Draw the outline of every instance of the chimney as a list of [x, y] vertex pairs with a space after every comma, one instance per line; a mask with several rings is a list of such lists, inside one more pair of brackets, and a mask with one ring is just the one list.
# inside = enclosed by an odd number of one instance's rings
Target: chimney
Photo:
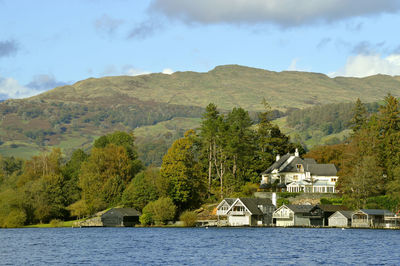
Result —
[[273, 193], [272, 194], [272, 200], [271, 198], [272, 202], [272, 203], [275, 207], [276, 209], [277, 205], [277, 196], [275, 192]]
[[299, 152], [297, 147], [295, 150], [295, 157], [299, 157]]
[[279, 153], [276, 157], [276, 161], [279, 161], [280, 160], [280, 156]]

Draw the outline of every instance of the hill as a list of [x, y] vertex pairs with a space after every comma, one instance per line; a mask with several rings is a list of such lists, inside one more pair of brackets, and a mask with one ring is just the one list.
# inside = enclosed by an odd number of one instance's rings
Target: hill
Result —
[[[162, 74], [92, 78], [78, 82], [72, 85], [59, 87], [34, 97], [18, 100], [9, 100], [0, 103], [0, 154], [28, 157], [50, 146], [61, 146], [66, 153], [78, 147], [88, 148], [95, 137], [117, 130], [135, 130], [143, 157], [148, 158], [149, 149], [158, 150], [158, 159], [145, 159], [148, 163], [158, 161], [161, 153], [177, 138], [183, 134], [184, 130], [197, 125], [205, 106], [211, 101], [224, 111], [236, 106], [240, 106], [247, 110], [255, 112], [262, 110], [261, 101], [264, 97], [275, 110], [297, 112], [293, 108], [304, 108], [333, 103], [352, 102], [358, 97], [365, 102], [379, 101], [389, 92], [396, 96], [400, 95], [400, 77], [396, 76], [377, 75], [364, 78], [347, 78], [343, 77], [331, 78], [323, 74], [291, 71], [275, 72], [236, 65], [218, 66], [207, 73], [185, 72], [177, 72], [170, 75]], [[164, 128], [169, 129], [164, 133], [160, 133]]]

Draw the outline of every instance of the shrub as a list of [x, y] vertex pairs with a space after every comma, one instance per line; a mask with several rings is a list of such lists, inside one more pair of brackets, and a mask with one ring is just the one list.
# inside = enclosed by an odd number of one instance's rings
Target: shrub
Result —
[[326, 198], [321, 198], [320, 201], [321, 204], [332, 204], [332, 201], [330, 199]]
[[196, 225], [197, 218], [197, 214], [194, 212], [188, 211], [184, 211], [180, 216], [180, 221], [182, 221], [185, 227], [192, 227]]
[[63, 223], [61, 220], [57, 219], [52, 219], [50, 222], [50, 226], [53, 227], [62, 227]]
[[155, 201], [149, 203], [144, 207], [142, 212], [143, 214], [147, 214], [151, 216], [154, 223], [159, 224], [166, 224], [164, 223], [168, 221], [174, 219], [176, 211], [176, 207], [171, 199], [166, 197], [162, 197]]
[[290, 201], [288, 199], [284, 198], [280, 198], [278, 199], [277, 200], [277, 207], [279, 207], [283, 205], [284, 203], [285, 205], [290, 204]]
[[292, 198], [296, 197], [302, 193], [294, 192], [280, 192], [276, 194], [281, 198], [289, 198], [294, 197]]
[[13, 228], [22, 227], [24, 224], [26, 220], [26, 215], [24, 211], [20, 210], [14, 210], [10, 212], [4, 221], [3, 226], [3, 227], [8, 228]]
[[147, 226], [153, 223], [152, 215], [148, 213], [143, 213], [145, 214], [142, 214], [139, 218], [140, 223], [144, 226]]

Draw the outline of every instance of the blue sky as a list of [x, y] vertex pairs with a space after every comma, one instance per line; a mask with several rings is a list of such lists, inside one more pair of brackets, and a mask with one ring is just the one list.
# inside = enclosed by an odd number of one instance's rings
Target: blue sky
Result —
[[195, 0], [142, 0], [138, 1], [118, 0], [76, 0], [62, 1], [0, 0], [0, 99], [28, 97], [64, 84], [71, 84], [82, 79], [114, 75], [136, 75], [157, 72], [169, 74], [175, 71], [208, 71], [219, 65], [236, 64], [276, 71], [292, 70], [318, 72], [333, 76], [351, 76], [360, 77], [381, 73], [391, 75], [400, 75], [400, 37], [398, 30], [400, 23], [400, 0], [394, 0]]

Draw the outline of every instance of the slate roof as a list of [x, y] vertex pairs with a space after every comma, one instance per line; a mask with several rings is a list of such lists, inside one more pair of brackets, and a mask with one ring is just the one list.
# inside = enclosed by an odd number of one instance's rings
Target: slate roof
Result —
[[315, 205], [292, 205], [288, 204], [290, 205], [284, 205], [286, 206], [290, 209], [295, 213], [309, 213], [314, 206]]
[[[303, 159], [299, 157], [296, 157], [292, 154], [288, 153], [280, 158], [279, 160], [274, 162], [269, 168], [261, 174], [270, 174], [274, 169], [279, 169], [279, 172], [297, 172], [297, 164], [302, 164], [304, 168], [304, 171], [309, 172], [313, 175], [320, 176], [336, 176], [337, 172], [337, 167], [333, 164], [318, 164], [315, 160], [311, 158], [307, 158]], [[291, 157], [295, 157], [291, 161], [291, 162], [286, 165], [285, 164]]]
[[310, 158], [305, 158], [303, 159], [306, 164], [316, 164], [318, 163], [314, 160], [316, 159]]
[[340, 205], [323, 204], [320, 205], [317, 205], [314, 207], [319, 208], [325, 212], [333, 212], [331, 213], [338, 211], [346, 211], [349, 209], [346, 206]]
[[352, 211], [340, 210], [342, 211], [337, 211], [340, 213], [348, 219], [352, 219], [351, 218], [353, 211]]
[[272, 172], [274, 169], [278, 169], [289, 159], [291, 155], [289, 154], [285, 154], [287, 155], [283, 155], [279, 160], [274, 162], [267, 170], [263, 172], [263, 174], [267, 174]]
[[261, 210], [258, 207], [258, 205], [261, 205], [266, 206], [271, 205], [273, 206], [271, 199], [267, 198], [239, 198], [239, 199], [252, 214], [261, 215], [263, 214]]
[[305, 169], [308, 170], [312, 175], [323, 176], [336, 176], [337, 172], [337, 169], [335, 165], [333, 164], [310, 164], [309, 163], [308, 168]]
[[102, 215], [102, 216], [107, 215], [105, 216], [116, 214], [114, 215], [125, 216], [140, 216], [141, 214], [140, 212], [133, 208], [113, 208], [111, 209]]
[[361, 209], [361, 211], [369, 215], [375, 215], [379, 216], [390, 215], [394, 215], [393, 213], [387, 210], [377, 209]]
[[219, 209], [219, 207], [221, 207], [224, 201], [230, 206], [228, 207], [232, 206], [232, 205], [236, 200], [236, 198], [226, 198], [224, 199], [220, 202], [216, 208]]

